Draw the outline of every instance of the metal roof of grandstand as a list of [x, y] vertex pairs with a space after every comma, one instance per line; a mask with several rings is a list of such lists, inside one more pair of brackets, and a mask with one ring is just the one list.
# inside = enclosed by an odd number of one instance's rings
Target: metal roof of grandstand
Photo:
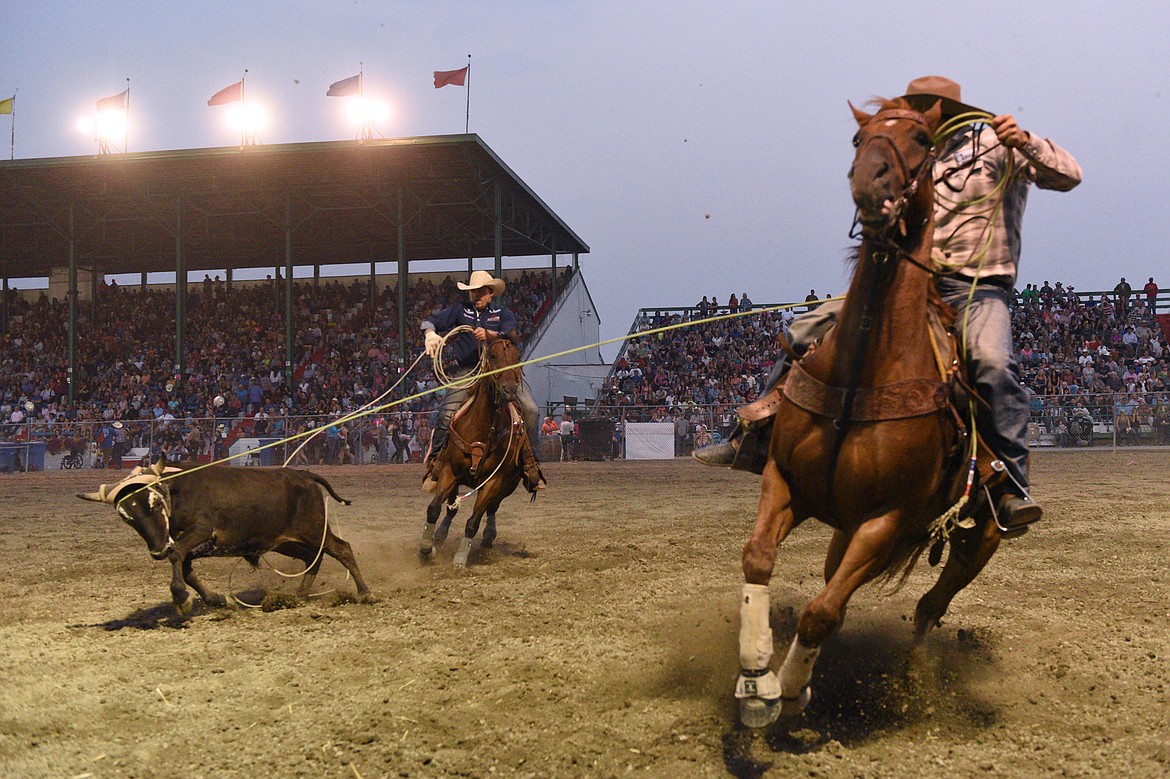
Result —
[[48, 276], [52, 268], [67, 267], [71, 240], [76, 264], [104, 274], [175, 271], [177, 246], [186, 270], [284, 266], [287, 241], [294, 266], [398, 261], [399, 224], [403, 224], [404, 256], [407, 261], [496, 256], [496, 218], [499, 214], [501, 257], [585, 253], [590, 249], [476, 134], [460, 135], [162, 151], [91, 156], [0, 161], [0, 273], [6, 277]]

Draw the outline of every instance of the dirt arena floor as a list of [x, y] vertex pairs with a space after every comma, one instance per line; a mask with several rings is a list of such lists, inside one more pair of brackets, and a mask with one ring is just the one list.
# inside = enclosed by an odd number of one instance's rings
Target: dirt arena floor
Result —
[[[936, 574], [923, 562], [898, 594], [867, 587], [854, 597], [844, 629], [827, 644], [815, 673], [813, 701], [802, 720], [753, 733], [735, 724], [740, 549], [753, 523], [757, 480], [749, 475], [704, 469], [692, 462], [550, 464], [550, 488], [534, 505], [515, 495], [504, 504], [496, 548], [476, 551], [467, 571], [450, 564], [462, 523], [432, 564], [420, 564], [416, 551], [427, 496], [418, 491], [418, 467], [318, 468], [353, 505], [330, 510], [339, 534], [351, 542], [378, 602], [359, 605], [342, 566], [329, 559], [306, 606], [287, 603], [297, 583], [228, 559], [196, 562], [207, 584], [253, 600], [268, 597], [269, 610], [210, 610], [199, 603], [189, 618], [176, 617], [168, 591], [169, 566], [150, 560], [143, 542], [105, 506], [75, 499], [109, 475], [93, 471], [0, 476], [0, 777], [247, 777], [650, 776], [661, 777], [1168, 776], [1170, 765], [1170, 452], [1117, 451], [1036, 454], [1033, 473], [1048, 519], [1024, 537], [1005, 545], [928, 641], [927, 662], [908, 667], [909, 614]], [[771, 588], [778, 654], [782, 656], [801, 608], [817, 592], [828, 531], [808, 522], [783, 547]], [[300, 564], [269, 554], [284, 571]]]

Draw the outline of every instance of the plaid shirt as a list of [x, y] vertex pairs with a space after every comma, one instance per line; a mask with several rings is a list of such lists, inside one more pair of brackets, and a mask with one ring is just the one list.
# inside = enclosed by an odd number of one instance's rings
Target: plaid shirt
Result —
[[[1033, 182], [1042, 189], [1069, 191], [1082, 180], [1081, 168], [1073, 156], [1050, 140], [1031, 135], [1027, 144], [1021, 149], [1010, 149], [1001, 144], [991, 128], [985, 126], [977, 134], [973, 127], [957, 134], [944, 143], [942, 153], [933, 168], [936, 193], [934, 256], [944, 267], [969, 277], [1005, 276], [1014, 286], [1020, 253], [1022, 221], [1029, 187]], [[1018, 174], [1006, 184], [1001, 196], [982, 202], [993, 192], [1005, 175], [1015, 170]]]

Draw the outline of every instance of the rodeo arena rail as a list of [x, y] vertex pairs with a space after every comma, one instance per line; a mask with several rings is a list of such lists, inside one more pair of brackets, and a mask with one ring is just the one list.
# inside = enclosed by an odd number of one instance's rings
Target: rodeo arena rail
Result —
[[[796, 311], [818, 305], [811, 297], [802, 304], [755, 305], [755, 314], [711, 322], [705, 318], [737, 313], [737, 307], [702, 303], [690, 307], [641, 309], [625, 340], [596, 399], [545, 418], [539, 455], [542, 460], [662, 459], [687, 455], [695, 448], [722, 441], [736, 425], [736, 408], [753, 399], [765, 385], [776, 348], [776, 333], [786, 330]], [[1097, 447], [1170, 446], [1170, 394], [1166, 382], [1165, 321], [1170, 297], [1162, 291], [1144, 307], [1136, 298], [1132, 307], [1101, 316], [1117, 305], [1103, 292], [1083, 293], [1065, 306], [1054, 295], [1050, 304], [1030, 283], [1013, 308], [1022, 379], [1030, 395], [1029, 445], [1035, 448], [1070, 449]], [[32, 402], [23, 422], [0, 421], [0, 473], [82, 468], [130, 468], [159, 459], [207, 462], [229, 458], [232, 465], [305, 465], [421, 463], [434, 425], [434, 411], [392, 410], [351, 419], [338, 415], [273, 414], [74, 422], [63, 415], [46, 422]], [[1073, 348], [1069, 314], [1083, 317], [1079, 333], [1089, 333], [1080, 348]], [[1116, 361], [1118, 377], [1101, 370]], [[753, 306], [744, 294], [741, 313]]]

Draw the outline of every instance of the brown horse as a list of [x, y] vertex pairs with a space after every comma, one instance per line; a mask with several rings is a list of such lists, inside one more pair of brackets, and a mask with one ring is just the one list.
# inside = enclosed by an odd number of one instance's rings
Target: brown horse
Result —
[[[934, 206], [932, 137], [941, 119], [938, 104], [924, 115], [897, 100], [882, 103], [874, 116], [853, 108], [860, 129], [853, 140], [857, 151], [849, 176], [862, 236], [853, 276], [835, 328], [788, 373], [770, 442], [754, 532], [742, 551], [744, 579], [739, 645], [742, 671], [736, 689], [742, 723], [759, 728], [781, 716], [801, 714], [811, 697], [809, 682], [821, 644], [841, 626], [849, 598], [861, 585], [880, 576], [903, 579], [931, 541], [931, 525], [964, 495], [970, 450], [949, 397], [958, 362], [950, 340], [933, 339], [929, 309], [945, 322], [954, 314], [944, 310], [930, 272]], [[825, 587], [801, 614], [790, 650], [778, 673], [769, 669], [773, 648], [767, 592], [779, 545], [794, 528], [812, 515], [835, 529], [824, 565]], [[972, 528], [953, 528], [950, 556], [936, 585], [917, 603], [916, 642], [942, 617], [954, 595], [973, 579], [997, 548], [1001, 537], [983, 502], [971, 500], [965, 513], [976, 515]], [[981, 453], [979, 474], [992, 477], [986, 453]], [[936, 535], [932, 559], [943, 549]]]
[[[439, 455], [433, 472], [438, 484], [427, 510], [426, 524], [420, 542], [420, 557], [428, 560], [434, 555], [434, 545], [441, 545], [446, 538], [451, 521], [458, 509], [457, 492], [461, 486], [474, 487], [475, 506], [466, 524], [465, 534], [454, 559], [456, 566], [465, 567], [482, 518], [487, 517], [481, 547], [489, 548], [496, 537], [496, 512], [501, 502], [512, 493], [521, 482], [523, 474], [522, 448], [529, 445], [524, 421], [514, 401], [522, 378], [522, 369], [517, 367], [495, 373], [490, 372], [517, 365], [519, 357], [518, 347], [506, 337], [491, 342], [486, 348], [486, 369], [490, 374], [478, 380], [467, 403], [452, 420], [447, 444]], [[436, 520], [445, 503], [448, 511], [437, 529]]]

